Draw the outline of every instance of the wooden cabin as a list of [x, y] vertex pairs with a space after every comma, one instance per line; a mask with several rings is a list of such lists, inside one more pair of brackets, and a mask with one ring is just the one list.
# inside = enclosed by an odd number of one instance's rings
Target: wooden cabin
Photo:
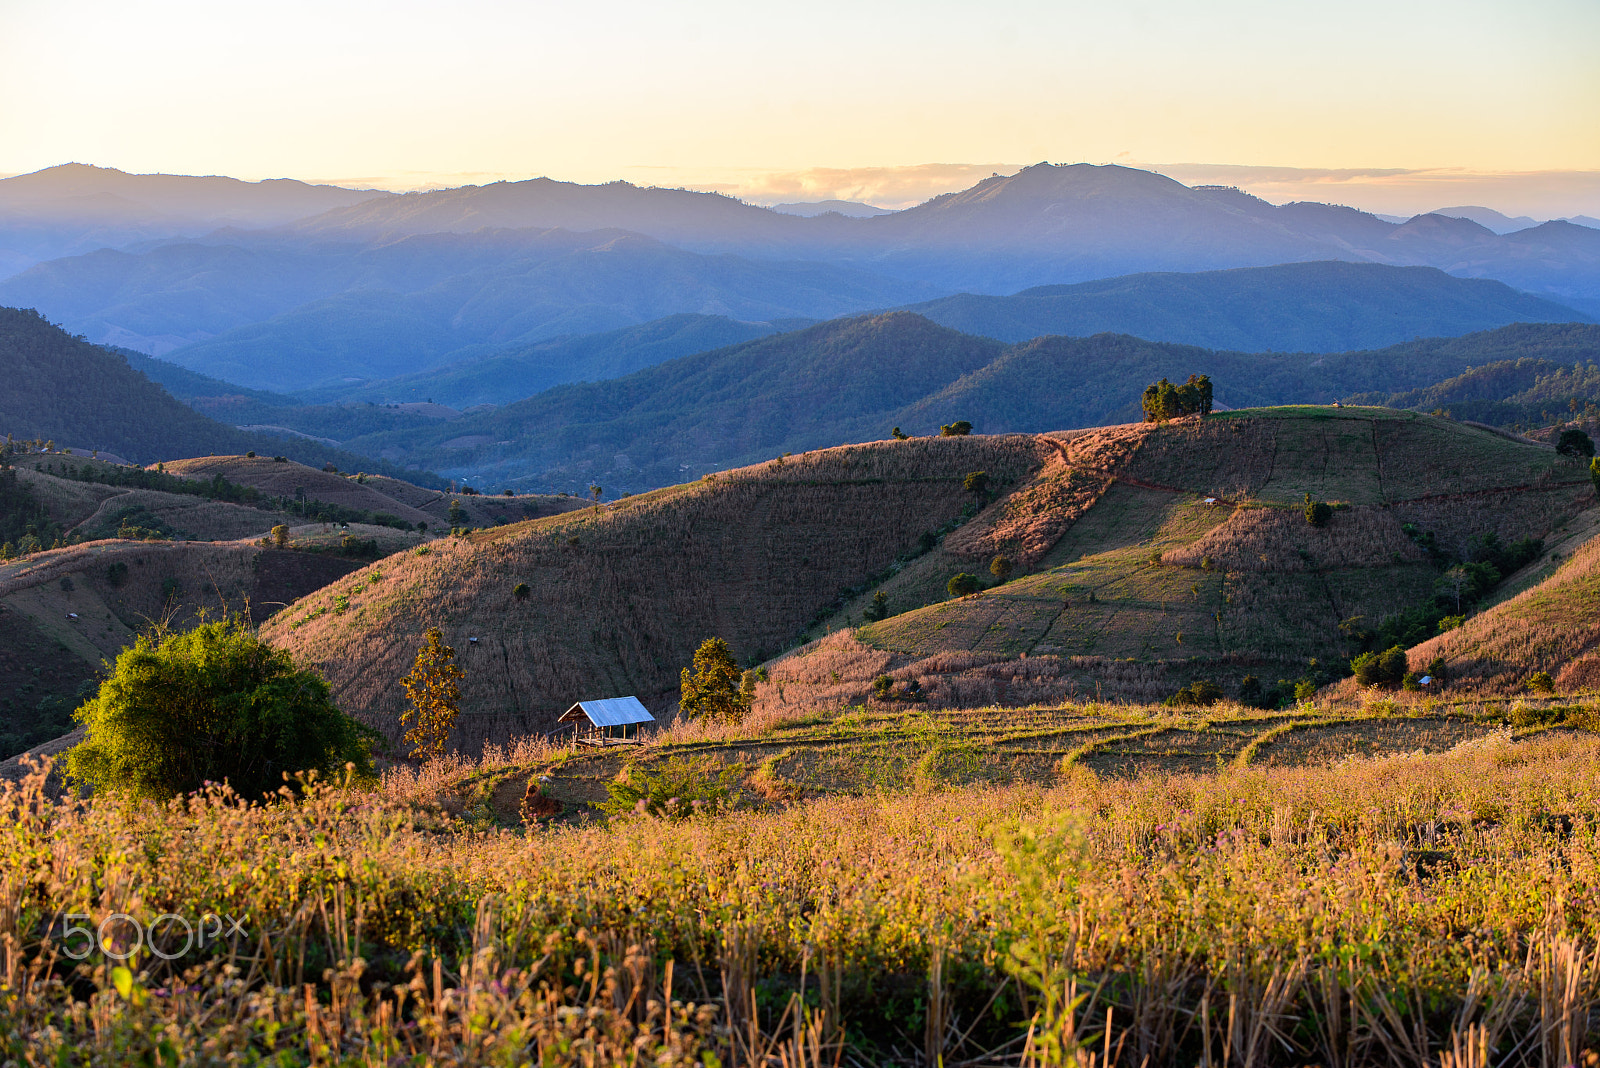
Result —
[[558, 722], [576, 724], [578, 744], [593, 746], [625, 745], [636, 744], [637, 730], [641, 724], [654, 723], [654, 718], [635, 696], [577, 702], [560, 717]]

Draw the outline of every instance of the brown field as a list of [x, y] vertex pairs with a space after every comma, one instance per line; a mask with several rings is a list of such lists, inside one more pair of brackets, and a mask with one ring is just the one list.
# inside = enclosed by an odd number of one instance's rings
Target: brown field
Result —
[[[1000, 485], [1019, 485], [1041, 467], [1052, 451], [1032, 437], [923, 439], [819, 450], [614, 503], [435, 543], [426, 555], [397, 556], [350, 578], [351, 594], [341, 582], [269, 620], [263, 635], [326, 671], [344, 705], [392, 732], [400, 705], [399, 686], [427, 626], [441, 626], [465, 667], [463, 743], [469, 745], [551, 727], [555, 716], [579, 698], [634, 692], [659, 712], [676, 697], [679, 670], [706, 636], [725, 636], [741, 658], [762, 659], [788, 649], [843, 590], [885, 570], [917, 547], [920, 534], [957, 520], [972, 495], [961, 486], [965, 473], [985, 469]], [[512, 589], [525, 581], [532, 595], [518, 601]], [[348, 598], [345, 613], [332, 610], [341, 593]]]
[[411, 523], [425, 522], [437, 527], [437, 519], [349, 476], [326, 472], [294, 462], [277, 463], [269, 457], [218, 456], [166, 461], [163, 466], [166, 473], [207, 480], [218, 474], [237, 484], [251, 486], [270, 496], [295, 498], [303, 491], [304, 497], [353, 509], [390, 514]]
[[[1570, 519], [1591, 491], [1545, 449], [1410, 412], [1318, 409], [1277, 410], [1056, 435], [882, 442], [787, 457], [595, 508], [499, 527], [382, 563], [377, 581], [359, 574], [273, 617], [264, 633], [328, 672], [344, 704], [391, 732], [399, 705], [398, 685], [427, 626], [441, 625], [468, 672], [460, 742], [467, 747], [553, 726], [553, 716], [579, 697], [635, 693], [660, 712], [674, 705], [678, 672], [702, 638], [722, 635], [748, 664], [774, 656], [805, 639], [860, 624], [876, 590], [887, 594], [891, 619], [859, 629], [860, 640], [890, 656], [877, 671], [919, 680], [935, 705], [1026, 704], [1094, 697], [1151, 701], [1196, 678], [1297, 677], [1311, 656], [1333, 662], [1349, 654], [1337, 624], [1355, 615], [1377, 620], [1430, 598], [1435, 572], [1399, 525], [1410, 514], [1452, 533], [1470, 527], [1542, 534]], [[1012, 582], [957, 602], [943, 587], [958, 569], [986, 575], [988, 557], [1004, 552], [1022, 564]], [[1306, 491], [1347, 504], [1323, 530], [1306, 526], [1297, 506]], [[973, 469], [991, 474], [993, 501], [965, 522], [975, 502], [959, 483]], [[932, 657], [959, 653], [983, 658], [956, 670], [934, 670]], [[928, 532], [943, 535], [925, 552], [917, 540]], [[511, 596], [518, 582], [531, 587], [525, 601]]]

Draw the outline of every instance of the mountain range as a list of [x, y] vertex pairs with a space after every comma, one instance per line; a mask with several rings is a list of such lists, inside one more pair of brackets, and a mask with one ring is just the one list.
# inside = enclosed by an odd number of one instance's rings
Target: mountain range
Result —
[[[901, 211], [854, 219], [832, 211], [807, 218], [708, 193], [637, 187], [620, 181], [591, 187], [545, 179], [397, 195], [314, 186], [148, 176], [71, 166], [0, 181], [0, 241], [12, 266], [71, 251], [0, 281], [0, 303], [33, 307], [93, 340], [166, 355], [183, 366], [247, 385], [278, 390], [413, 374], [494, 349], [616, 329], [683, 312], [758, 321], [847, 315], [969, 293], [984, 297], [1136, 274], [1210, 271], [1328, 260], [1434, 268], [1461, 278], [1491, 279], [1587, 314], [1600, 311], [1600, 230], [1557, 220], [1501, 234], [1468, 219], [1435, 214], [1396, 223], [1351, 208], [1309, 203], [1273, 205], [1233, 188], [1188, 186], [1151, 172], [1114, 166], [1040, 164]], [[1316, 336], [1309, 329], [1283, 346], [1323, 350], [1390, 342], [1396, 337]], [[1185, 340], [1259, 348], [1260, 340], [1215, 334]]]

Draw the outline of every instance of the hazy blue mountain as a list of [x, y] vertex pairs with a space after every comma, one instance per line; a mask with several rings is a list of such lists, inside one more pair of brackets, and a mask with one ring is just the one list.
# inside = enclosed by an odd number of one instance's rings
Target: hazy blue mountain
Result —
[[782, 203], [771, 205], [771, 210], [785, 214], [809, 218], [833, 212], [846, 217], [859, 218], [888, 214], [894, 210], [859, 202], [832, 199], [819, 201]]
[[246, 183], [233, 178], [127, 174], [119, 170], [76, 164], [68, 164], [0, 180], [0, 279], [44, 260], [105, 247], [117, 247], [140, 241], [199, 235], [224, 226], [255, 228], [278, 226], [338, 207], [393, 195], [377, 190], [354, 190], [282, 179]]
[[575, 337], [562, 337], [506, 349], [496, 349], [475, 358], [427, 372], [372, 382], [356, 388], [346, 387], [302, 392], [301, 399], [312, 402], [365, 401], [384, 403], [430, 400], [457, 408], [514, 402], [566, 382], [611, 380], [672, 359], [808, 326], [810, 321], [745, 322], [719, 316], [680, 314], [617, 330]]
[[332, 247], [176, 244], [136, 254], [108, 250], [40, 265], [0, 285], [0, 302], [39, 308], [92, 339], [150, 351], [193, 370], [254, 388], [284, 391], [394, 377], [440, 367], [471, 351], [613, 330], [684, 312], [753, 321], [826, 318], [930, 296], [927, 287], [893, 281], [847, 266], [690, 253], [638, 235], [607, 231], [579, 234], [556, 230], [423, 235]]
[[639, 188], [626, 183], [586, 186], [543, 180], [413, 194], [341, 208], [297, 224], [297, 232], [341, 236], [473, 230], [483, 226], [620, 227], [701, 252], [731, 252], [748, 256], [786, 256], [842, 262], [947, 289], [991, 294], [1152, 271], [1196, 271], [1328, 259], [1437, 267], [1462, 276], [1494, 278], [1556, 299], [1586, 295], [1600, 298], [1600, 233], [1584, 244], [1537, 226], [1504, 236], [1465, 220], [1432, 215], [1397, 224], [1355, 209], [1319, 204], [1274, 205], [1233, 188], [1188, 186], [1152, 172], [1117, 166], [1039, 164], [891, 214], [854, 219], [831, 213], [803, 219], [714, 194]]
[[0, 433], [26, 440], [52, 440], [59, 446], [108, 451], [137, 462], [255, 451], [279, 454], [319, 467], [330, 461], [346, 470], [362, 469], [437, 486], [440, 480], [426, 472], [406, 471], [388, 462], [303, 440], [284, 440], [248, 433], [191, 409], [133, 367], [118, 353], [74, 337], [31, 310], [0, 308], [0, 366], [6, 371], [8, 387], [0, 392]]
[[1430, 214], [1469, 219], [1497, 234], [1502, 235], [1538, 225], [1540, 221], [1527, 216], [1510, 217], [1496, 210], [1481, 206], [1457, 206], [1437, 209]]
[[1219, 403], [1230, 407], [1293, 402], [1323, 403], [1377, 389], [1391, 392], [1424, 387], [1488, 362], [1529, 357], [1571, 362], [1600, 356], [1600, 326], [1587, 324], [1517, 325], [1452, 339], [1427, 339], [1381, 349], [1331, 354], [1231, 352], [1107, 334], [1086, 338], [1043, 337], [1012, 346], [950, 330], [907, 311], [841, 320], [666, 362], [614, 381], [562, 386], [497, 410], [466, 414], [448, 424], [405, 433], [382, 433], [345, 442], [351, 448], [427, 465], [486, 489], [580, 490], [592, 483], [630, 492], [677, 482], [706, 471], [832, 444], [884, 438], [895, 425], [913, 434], [935, 433], [941, 424], [967, 418], [981, 432], [1036, 431], [1098, 425], [1137, 418], [1141, 389], [1156, 378], [1211, 374]]
[[1325, 261], [1212, 272], [1141, 274], [1065, 286], [1036, 287], [1008, 297], [959, 294], [907, 307], [950, 328], [1016, 342], [1043, 335], [1084, 336], [1106, 332], [1130, 334], [1145, 339], [1228, 349], [1330, 352], [1386, 346], [1417, 337], [1460, 335], [1517, 322], [1589, 321], [1588, 315], [1490, 280], [1457, 278], [1433, 268]]

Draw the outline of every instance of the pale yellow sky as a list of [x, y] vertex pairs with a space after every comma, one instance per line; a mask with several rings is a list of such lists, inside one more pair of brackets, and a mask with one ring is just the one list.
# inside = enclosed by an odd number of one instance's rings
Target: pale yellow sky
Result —
[[[1502, 211], [1600, 215], [1600, 62], [1600, 3], [1588, 0], [1410, 2], [1274, 0], [959, 3], [937, 0], [780, 5], [712, 0], [672, 4], [627, 0], [592, 6], [534, 0], [283, 2], [250, 6], [195, 0], [0, 0], [0, 172], [22, 172], [72, 160], [138, 171], [296, 177], [401, 188], [542, 175], [585, 182], [614, 179], [725, 190], [759, 200], [848, 195], [898, 204], [971, 183], [967, 178], [1035, 162], [1121, 162], [1164, 169], [1173, 161], [1300, 169], [1302, 173], [1241, 171], [1290, 200], [1300, 188], [1325, 190], [1323, 198], [1391, 212], [1489, 200]], [[1322, 172], [1353, 169], [1427, 173], [1331, 177]]]

